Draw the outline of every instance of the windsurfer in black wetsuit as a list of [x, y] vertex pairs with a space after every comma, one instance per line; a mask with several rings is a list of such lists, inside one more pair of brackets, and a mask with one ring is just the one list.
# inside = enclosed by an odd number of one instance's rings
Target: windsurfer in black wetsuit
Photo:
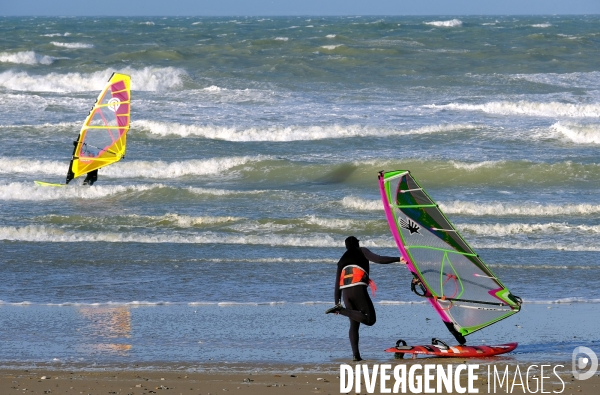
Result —
[[[78, 141], [73, 141], [74, 148], [73, 151], [73, 158], [70, 163], [66, 178], [65, 184], [69, 184], [70, 181], [74, 179], [75, 175], [72, 170], [73, 163], [77, 150]], [[98, 177], [98, 169], [88, 172], [83, 182], [83, 185], [87, 185], [91, 186], [97, 181]]]
[[[344, 240], [347, 250], [338, 262], [336, 276], [334, 298], [336, 306], [326, 311], [326, 314], [333, 313], [340, 314], [350, 319], [350, 326], [349, 335], [354, 361], [362, 361], [358, 347], [359, 339], [359, 328], [361, 323], [371, 327], [376, 321], [375, 309], [367, 291], [367, 285], [376, 288], [369, 276], [369, 261], [376, 263], [385, 264], [404, 261], [399, 257], [380, 256], [363, 247], [359, 247], [359, 240], [353, 235]], [[345, 308], [341, 303], [341, 296], [343, 296]]]

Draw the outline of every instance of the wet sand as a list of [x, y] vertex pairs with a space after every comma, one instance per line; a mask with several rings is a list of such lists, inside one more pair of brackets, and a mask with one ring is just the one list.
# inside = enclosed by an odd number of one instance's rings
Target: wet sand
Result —
[[[262, 394], [340, 394], [339, 365], [321, 366], [322, 372], [315, 372], [314, 367], [308, 367], [306, 373], [298, 372], [298, 366], [277, 366], [278, 372], [264, 372], [260, 366], [255, 372], [251, 367], [246, 371], [226, 372], [192, 372], [175, 369], [155, 370], [135, 369], [90, 371], [47, 369], [42, 368], [28, 369], [0, 369], [0, 393], [4, 395], [15, 394], [52, 394], [99, 395], [116, 394], [139, 395], [153, 394], [172, 395], [188, 394], [193, 395], [211, 395], [227, 393], [255, 395]], [[585, 381], [574, 380], [571, 374], [565, 370], [560, 375], [564, 382], [564, 386], [555, 376], [545, 384], [544, 391], [551, 393], [597, 395], [600, 391], [600, 376], [596, 375]], [[488, 391], [487, 377], [481, 377], [474, 383], [480, 394], [495, 393], [507, 393], [504, 388]], [[531, 388], [528, 392], [518, 385], [511, 389], [513, 393], [531, 393], [535, 391], [534, 382], [530, 380]], [[380, 394], [378, 382], [374, 393]], [[367, 393], [363, 385], [361, 394]], [[514, 372], [515, 364], [509, 368]], [[427, 363], [441, 363], [437, 360]], [[426, 362], [420, 358], [419, 363]], [[350, 393], [355, 394], [354, 388]]]

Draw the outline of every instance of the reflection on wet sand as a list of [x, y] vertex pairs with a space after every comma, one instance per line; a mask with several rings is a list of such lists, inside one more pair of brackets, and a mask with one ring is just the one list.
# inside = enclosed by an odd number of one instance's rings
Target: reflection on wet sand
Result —
[[88, 324], [77, 331], [86, 331], [90, 341], [86, 346], [88, 351], [104, 353], [114, 353], [119, 355], [126, 356], [133, 346], [125, 342], [117, 342], [116, 339], [127, 339], [131, 338], [131, 313], [128, 307], [85, 306], [78, 309], [80, 315], [87, 319]]

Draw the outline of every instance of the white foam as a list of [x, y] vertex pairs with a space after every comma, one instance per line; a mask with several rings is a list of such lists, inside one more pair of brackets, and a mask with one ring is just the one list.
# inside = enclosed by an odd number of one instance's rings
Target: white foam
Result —
[[510, 241], [495, 243], [484, 243], [482, 242], [470, 243], [476, 249], [495, 249], [518, 250], [546, 250], [580, 252], [596, 252], [600, 251], [600, 246], [584, 241], [580, 244], [574, 243], [566, 243], [553, 240], [545, 242], [519, 242], [511, 239]]
[[547, 28], [552, 26], [552, 24], [548, 23], [543, 23], [541, 24], [535, 24], [531, 25], [532, 27], [539, 28]]
[[22, 158], [0, 157], [0, 174], [29, 174], [52, 175], [65, 175], [68, 164], [63, 161], [51, 161], [33, 160]]
[[329, 229], [342, 229], [353, 230], [359, 228], [363, 228], [368, 225], [379, 222], [380, 221], [372, 221], [358, 220], [346, 219], [324, 218], [318, 217], [311, 215], [301, 219], [304, 222], [309, 225], [315, 225], [322, 228]]
[[131, 221], [153, 222], [157, 224], [166, 223], [183, 228], [187, 228], [199, 226], [220, 224], [236, 222], [245, 219], [241, 217], [223, 216], [218, 216], [214, 217], [210, 216], [199, 216], [201, 217], [194, 216], [182, 215], [174, 213], [169, 213], [159, 216], [147, 216], [137, 215], [119, 216], [119, 219], [125, 218]]
[[[191, 244], [222, 244], [245, 245], [261, 245], [295, 247], [314, 247], [318, 248], [337, 247], [344, 241], [335, 239], [329, 235], [323, 234], [315, 234], [311, 236], [301, 235], [291, 235], [285, 236], [272, 234], [267, 237], [261, 234], [255, 235], [226, 234], [210, 232], [199, 234], [188, 234], [168, 233], [151, 234], [132, 232], [86, 232], [66, 230], [60, 227], [41, 225], [29, 225], [21, 227], [0, 227], [0, 240], [39, 242], [61, 242], [70, 243], [74, 242], [147, 243], [155, 244], [166, 243]], [[364, 246], [376, 246], [377, 240], [371, 241]], [[387, 240], [379, 242], [387, 244], [387, 248], [394, 245]]]
[[33, 51], [23, 51], [21, 52], [12, 53], [8, 52], [0, 52], [0, 62], [19, 64], [26, 64], [30, 65], [41, 64], [47, 65], [52, 64], [55, 58], [48, 56], [43, 55], [43, 56], [37, 54]]
[[55, 46], [60, 47], [71, 49], [80, 49], [93, 48], [94, 46], [93, 44], [79, 43], [72, 43], [54, 42], [54, 41], [50, 43]]
[[550, 128], [568, 141], [578, 144], [600, 144], [600, 125], [587, 124], [589, 125], [571, 124], [558, 122], [552, 125]]
[[[219, 92], [223, 90], [227, 90], [225, 88], [221, 88], [217, 86], [213, 85], [210, 86], [202, 89], [205, 91], [212, 92]], [[144, 123], [143, 122], [145, 121], [142, 121], [139, 123], [143, 125]]]
[[343, 46], [343, 44], [339, 44], [337, 45], [326, 45], [319, 47], [327, 50], [333, 50], [338, 47]]
[[162, 68], [146, 67], [140, 70], [127, 67], [119, 70], [111, 69], [86, 74], [78, 73], [59, 74], [54, 72], [44, 75], [38, 75], [11, 70], [0, 73], [0, 86], [11, 90], [41, 92], [68, 92], [97, 91], [103, 89], [113, 72], [120, 72], [130, 75], [132, 79], [132, 90], [151, 91], [167, 90], [179, 87], [183, 83], [182, 79], [187, 73], [182, 69], [168, 67]]
[[121, 185], [113, 186], [103, 186], [81, 187], [76, 186], [54, 187], [44, 187], [38, 186], [32, 183], [12, 183], [0, 185], [0, 200], [33, 201], [40, 201], [64, 199], [96, 199], [128, 192], [140, 192], [158, 188], [165, 188], [163, 184], [141, 185], [133, 185], [125, 186]]
[[271, 192], [267, 190], [243, 190], [239, 191], [222, 189], [206, 188], [188, 187], [188, 191], [195, 194], [202, 195], [222, 196], [239, 195], [244, 195], [261, 194]]
[[65, 34], [58, 33], [54, 33], [46, 34], [41, 35], [41, 36], [48, 37], [66, 37], [71, 35], [71, 33], [67, 32], [63, 33]]
[[507, 115], [518, 115], [548, 117], [570, 117], [574, 118], [589, 117], [600, 118], [600, 104], [575, 104], [554, 102], [540, 103], [524, 101], [516, 102], [491, 102], [484, 104], [466, 104], [452, 103], [444, 105], [426, 105], [423, 107], [433, 109], [444, 110], [475, 111], [481, 111], [487, 113]]
[[577, 297], [572, 297], [568, 298], [565, 298], [553, 300], [537, 300], [533, 299], [531, 300], [527, 299], [523, 299], [523, 302], [527, 304], [561, 304], [584, 303], [600, 303], [600, 299], [589, 299]]
[[508, 78], [527, 81], [541, 84], [561, 86], [562, 87], [571, 88], [579, 87], [587, 90], [592, 89], [598, 89], [600, 86], [600, 71], [592, 71], [590, 72], [558, 73], [547, 73], [525, 74], [518, 74], [508, 75]]
[[[390, 129], [370, 127], [359, 125], [352, 125], [344, 126], [340, 125], [320, 126], [299, 126], [252, 128], [239, 129], [235, 127], [192, 125], [185, 125], [177, 123], [170, 123], [142, 120], [132, 121], [132, 127], [145, 130], [152, 134], [163, 136], [200, 137], [232, 141], [305, 141], [335, 138], [349, 138], [367, 136], [394, 136], [443, 133], [477, 129], [479, 126], [468, 124], [450, 124], [430, 125], [415, 129]], [[207, 89], [217, 91], [221, 89], [217, 87]]]
[[453, 20], [439, 21], [423, 22], [427, 25], [429, 25], [439, 27], [453, 27], [462, 26], [462, 21], [461, 21], [457, 19], [451, 19]]
[[290, 39], [287, 37], [276, 37], [275, 40], [278, 41], [287, 41]]
[[334, 38], [338, 35], [334, 34], [330, 34], [326, 35], [326, 38]]
[[600, 205], [584, 204], [563, 204], [559, 205], [553, 204], [541, 204], [530, 202], [524, 202], [518, 205], [514, 205], [501, 202], [491, 202], [487, 203], [475, 202], [467, 202], [456, 200], [456, 201], [444, 203], [439, 203], [441, 210], [447, 214], [457, 214], [479, 216], [556, 216], [574, 215], [586, 216], [600, 213]]
[[363, 198], [352, 196], [347, 196], [342, 199], [341, 204], [345, 207], [353, 210], [362, 211], [383, 211], [383, 204], [381, 200], [368, 200]]
[[504, 161], [487, 161], [472, 163], [467, 163], [459, 162], [452, 160], [448, 162], [455, 168], [470, 171], [477, 170], [483, 168], [494, 168], [507, 162]]
[[146, 161], [136, 161], [120, 162], [111, 166], [102, 169], [101, 173], [109, 177], [122, 178], [136, 178], [141, 177], [155, 179], [167, 179], [193, 175], [211, 175], [218, 174], [239, 166], [252, 162], [256, 162], [269, 159], [269, 157], [261, 156], [255, 157], [236, 157], [214, 158], [199, 160], [192, 160], [168, 163], [161, 161], [152, 162]]
[[600, 225], [570, 225], [566, 223], [558, 223], [552, 222], [550, 223], [540, 223], [530, 224], [526, 223], [492, 224], [461, 224], [457, 225], [458, 230], [462, 232], [470, 232], [480, 235], [501, 237], [504, 236], [530, 234], [541, 234], [543, 233], [555, 235], [559, 233], [563, 234], [568, 233], [580, 233], [590, 235], [600, 233]]
[[[438, 203], [441, 210], [447, 214], [453, 214], [477, 216], [553, 216], [587, 216], [600, 213], [600, 205], [586, 204], [541, 204], [529, 202], [524, 202], [518, 205], [513, 205], [502, 202], [490, 202], [486, 203], [478, 202], [468, 202], [457, 200], [449, 202], [443, 203]], [[383, 202], [379, 199], [374, 200], [351, 196], [347, 196], [342, 199], [341, 204], [345, 207], [349, 209], [361, 211], [379, 211], [383, 210]]]
[[[98, 174], [115, 178], [137, 178], [141, 177], [155, 179], [159, 178], [164, 179], [193, 175], [213, 175], [252, 162], [257, 162], [270, 159], [270, 157], [262, 156], [254, 157], [235, 157], [213, 158], [201, 160], [193, 160], [167, 163], [162, 161], [133, 161], [119, 162], [101, 169]], [[11, 174], [19, 173], [26, 174], [64, 176], [68, 163], [61, 161], [30, 160], [23, 158], [12, 158], [0, 157], [0, 173]]]

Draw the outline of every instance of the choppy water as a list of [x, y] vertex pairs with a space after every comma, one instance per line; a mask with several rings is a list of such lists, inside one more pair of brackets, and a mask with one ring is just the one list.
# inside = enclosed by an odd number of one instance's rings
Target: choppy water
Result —
[[[566, 302], [574, 309], [600, 301], [598, 246], [600, 204], [598, 150], [600, 142], [600, 16], [500, 17], [180, 18], [0, 18], [0, 267], [0, 314], [13, 314], [15, 306], [76, 306], [189, 305], [231, 302], [240, 304], [330, 302], [335, 262], [343, 252], [343, 239], [353, 233], [378, 254], [397, 255], [384, 217], [377, 184], [378, 170], [409, 169], [511, 291], [530, 302]], [[64, 181], [74, 137], [99, 91], [114, 70], [132, 76], [132, 122], [126, 159], [101, 171], [95, 187], [41, 188], [32, 180]], [[374, 266], [380, 301], [409, 302], [419, 300], [409, 292], [407, 271], [397, 266]], [[441, 326], [427, 337], [446, 335]], [[525, 339], [537, 340], [533, 331]]]

